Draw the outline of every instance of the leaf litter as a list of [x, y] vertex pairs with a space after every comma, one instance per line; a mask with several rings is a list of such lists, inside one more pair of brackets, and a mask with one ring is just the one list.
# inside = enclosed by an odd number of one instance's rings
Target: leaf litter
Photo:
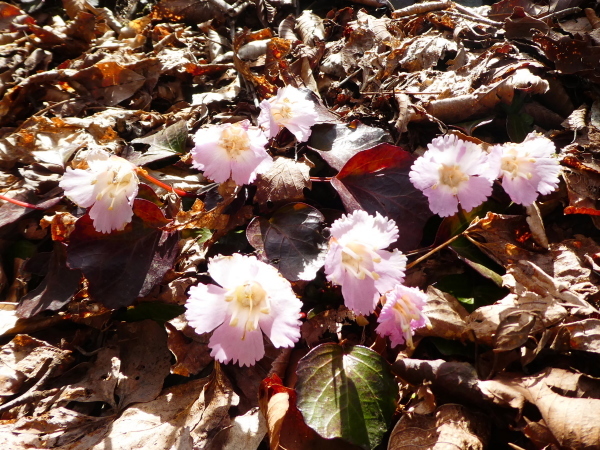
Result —
[[[247, 2], [162, 0], [148, 3], [107, 4], [66, 1], [57, 8], [38, 2], [0, 3], [0, 251], [0, 335], [0, 442], [4, 448], [104, 449], [109, 448], [203, 449], [426, 448], [593, 448], [598, 443], [596, 416], [579, 412], [598, 410], [599, 279], [600, 106], [597, 96], [600, 12], [594, 2], [507, 0], [472, 8], [450, 0], [418, 3], [399, 8], [370, 1], [314, 4], [268, 1]], [[267, 344], [266, 357], [250, 368], [213, 362], [208, 335], [197, 335], [182, 314], [189, 286], [208, 281], [207, 258], [237, 252], [252, 253], [280, 270], [304, 304], [300, 344], [283, 351]], [[496, 186], [489, 201], [466, 216], [441, 221], [429, 212], [426, 199], [408, 180], [411, 165], [436, 135], [451, 130], [480, 145], [522, 140], [532, 130], [545, 134], [558, 147], [564, 183], [532, 207], [517, 206]], [[427, 290], [426, 325], [415, 331], [416, 348], [393, 348], [374, 333], [377, 316], [361, 317], [344, 307], [339, 289], [326, 281], [321, 268], [327, 250], [328, 228], [341, 215], [359, 209], [393, 218], [401, 231], [396, 247], [409, 254], [408, 284]], [[259, 103], [287, 85], [298, 87], [317, 105], [319, 120], [308, 143], [297, 143], [286, 129], [268, 144], [276, 163], [250, 186], [216, 185], [190, 166], [191, 132], [205, 125], [257, 119]], [[58, 184], [67, 167], [85, 167], [85, 152], [101, 150], [122, 156], [154, 177], [135, 200], [133, 222], [110, 235], [96, 232], [86, 210], [68, 202]], [[351, 408], [374, 408], [363, 399], [374, 392], [391, 402], [379, 418]], [[312, 408], [325, 388], [328, 402], [341, 401], [342, 407]], [[489, 293], [490, 279], [503, 287]], [[320, 353], [323, 366], [310, 361]], [[313, 385], [308, 373], [320, 375]]]

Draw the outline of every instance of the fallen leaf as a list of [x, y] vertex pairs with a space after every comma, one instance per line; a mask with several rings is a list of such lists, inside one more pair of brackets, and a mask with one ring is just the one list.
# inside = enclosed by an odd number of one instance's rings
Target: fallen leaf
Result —
[[387, 449], [390, 450], [430, 448], [434, 449], [448, 447], [467, 450], [484, 450], [489, 443], [491, 434], [489, 418], [484, 415], [457, 404], [446, 404], [439, 407], [433, 414], [427, 415], [416, 414], [412, 415], [403, 415], [394, 428], [391, 433]]
[[257, 203], [264, 204], [269, 201], [275, 203], [283, 201], [289, 201], [300, 200], [304, 198], [304, 188], [311, 189], [312, 185], [309, 174], [310, 166], [303, 161], [297, 162], [289, 158], [281, 157], [276, 157], [273, 166], [266, 173], [258, 175], [255, 183], [257, 190], [254, 198]]

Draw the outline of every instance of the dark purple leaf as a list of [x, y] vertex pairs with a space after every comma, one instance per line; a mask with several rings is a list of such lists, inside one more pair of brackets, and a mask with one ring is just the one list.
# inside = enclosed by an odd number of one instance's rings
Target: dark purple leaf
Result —
[[429, 209], [427, 198], [421, 192], [413, 186], [408, 177], [411, 166], [416, 158], [408, 152], [396, 146], [389, 144], [381, 144], [371, 149], [362, 151], [350, 159], [336, 177], [330, 181], [339, 194], [348, 212], [361, 208], [373, 215], [377, 212], [395, 221], [399, 229], [399, 239], [396, 247], [404, 251], [411, 250], [418, 247], [422, 237], [424, 225], [432, 215]]
[[55, 311], [60, 309], [72, 299], [78, 288], [81, 280], [81, 271], [69, 269], [66, 264], [66, 249], [63, 243], [54, 242], [54, 249], [49, 259], [48, 271], [46, 276], [38, 286], [27, 294], [23, 296], [16, 312], [17, 316], [23, 318], [29, 318], [40, 312], [47, 310]]
[[302, 203], [291, 203], [277, 210], [269, 220], [265, 218], [255, 218], [247, 228], [247, 239], [258, 250], [262, 252], [272, 265], [279, 269], [282, 275], [292, 281], [313, 279], [317, 271], [322, 266], [326, 242], [321, 232], [324, 225], [324, 217], [315, 207]]
[[80, 269], [88, 280], [90, 296], [110, 308], [117, 308], [130, 305], [138, 296], [147, 294], [152, 287], [161, 281], [163, 275], [171, 267], [175, 256], [177, 239], [174, 234], [164, 232], [156, 227], [168, 222], [157, 206], [148, 201], [137, 199], [133, 210], [145, 217], [145, 221], [136, 215], [124, 230], [103, 234], [96, 231], [88, 214], [76, 221], [75, 229], [71, 235], [67, 257], [68, 267]]

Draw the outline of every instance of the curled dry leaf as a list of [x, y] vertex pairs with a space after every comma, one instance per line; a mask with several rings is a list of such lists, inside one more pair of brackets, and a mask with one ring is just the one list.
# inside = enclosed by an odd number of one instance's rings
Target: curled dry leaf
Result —
[[422, 311], [429, 321], [431, 326], [421, 328], [416, 331], [417, 334], [423, 336], [435, 336], [447, 339], [463, 339], [467, 326], [465, 320], [468, 316], [468, 313], [462, 305], [457, 301], [455, 297], [430, 285], [427, 290], [427, 301]]
[[309, 46], [313, 46], [316, 40], [325, 41], [325, 31], [322, 19], [310, 10], [304, 10], [300, 16], [296, 19], [296, 29], [300, 35], [304, 43]]
[[210, 350], [208, 347], [208, 335], [197, 336], [194, 332], [191, 337], [185, 334], [175, 326], [168, 322], [165, 325], [168, 332], [168, 346], [170, 350], [176, 358], [176, 362], [171, 368], [171, 373], [187, 377], [197, 374], [206, 368], [213, 360], [210, 354]]
[[441, 406], [432, 415], [403, 415], [394, 428], [389, 439], [387, 450], [409, 450], [421, 448], [445, 448], [445, 446], [468, 450], [484, 450], [488, 445], [491, 433], [489, 418], [480, 413], [475, 412], [461, 405], [455, 404], [446, 404]]

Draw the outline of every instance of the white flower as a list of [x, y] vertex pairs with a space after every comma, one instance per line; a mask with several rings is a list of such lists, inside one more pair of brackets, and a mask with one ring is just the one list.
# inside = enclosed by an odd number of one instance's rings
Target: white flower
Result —
[[499, 167], [499, 174], [502, 178], [502, 186], [513, 202], [528, 206], [534, 203], [538, 197], [538, 193], [543, 195], [548, 194], [557, 188], [559, 181], [560, 166], [558, 160], [553, 157], [556, 150], [552, 141], [537, 133], [530, 133], [521, 144], [509, 143], [493, 146], [490, 150], [490, 159], [492, 163]]
[[310, 136], [311, 132], [311, 128], [317, 121], [319, 116], [314, 103], [306, 98], [305, 94], [300, 90], [292, 86], [288, 86], [278, 90], [277, 96], [262, 101], [260, 105], [261, 111], [258, 118], [258, 123], [266, 132], [269, 137], [275, 137], [282, 128], [287, 128], [296, 138], [298, 142], [305, 142]]
[[102, 233], [109, 233], [114, 230], [122, 230], [131, 220], [133, 215], [132, 204], [138, 192], [138, 186], [139, 180], [136, 173], [136, 166], [124, 159], [100, 150], [91, 152], [86, 160], [88, 166], [87, 170], [67, 168], [59, 185], [64, 191], [66, 196], [78, 205], [84, 208], [90, 208], [89, 213], [96, 230]]
[[192, 160], [192, 165], [196, 168], [204, 171], [204, 175], [218, 183], [226, 182], [230, 177], [238, 186], [250, 183], [255, 179], [257, 174], [266, 172], [273, 163], [273, 159], [265, 150], [268, 140], [262, 130], [257, 127], [251, 126], [248, 119], [240, 122], [209, 126], [198, 130], [194, 137], [195, 147], [191, 150]]
[[325, 271], [328, 280], [341, 286], [346, 306], [355, 312], [361, 314], [370, 314], [376, 306], [381, 295], [403, 281], [406, 262], [406, 258], [399, 250], [389, 251], [383, 250], [396, 241], [398, 237], [398, 229], [394, 221], [386, 218], [377, 213], [376, 217], [370, 216], [366, 211], [358, 210], [335, 221], [332, 225], [328, 252], [325, 261]]
[[301, 302], [296, 297], [289, 282], [281, 276], [274, 267], [259, 261], [255, 257], [236, 254], [230, 256], [218, 256], [211, 259], [208, 265], [208, 271], [214, 281], [221, 285], [200, 285], [190, 288], [190, 296], [186, 304], [186, 316], [190, 325], [199, 333], [206, 333], [214, 330], [209, 342], [212, 357], [223, 363], [236, 362], [243, 366], [253, 364], [264, 356], [263, 333], [269, 338], [275, 347], [291, 347], [300, 337], [300, 319]]
[[402, 285], [397, 285], [394, 289], [384, 294], [385, 302], [378, 319], [379, 324], [375, 331], [382, 337], [389, 336], [392, 346], [396, 346], [405, 342], [408, 347], [413, 347], [413, 342], [412, 338], [415, 329], [428, 325], [428, 321], [422, 313], [423, 308], [427, 299], [427, 295], [420, 290], [416, 288], [407, 287]]
[[429, 145], [427, 152], [416, 160], [411, 169], [409, 176], [410, 180], [415, 187], [421, 190], [428, 198], [431, 211], [443, 217], [450, 216], [458, 212], [458, 202], [467, 212], [485, 201], [492, 192], [492, 185], [498, 171], [490, 165], [487, 159], [487, 154], [476, 144], [461, 140], [452, 134], [434, 139]]

